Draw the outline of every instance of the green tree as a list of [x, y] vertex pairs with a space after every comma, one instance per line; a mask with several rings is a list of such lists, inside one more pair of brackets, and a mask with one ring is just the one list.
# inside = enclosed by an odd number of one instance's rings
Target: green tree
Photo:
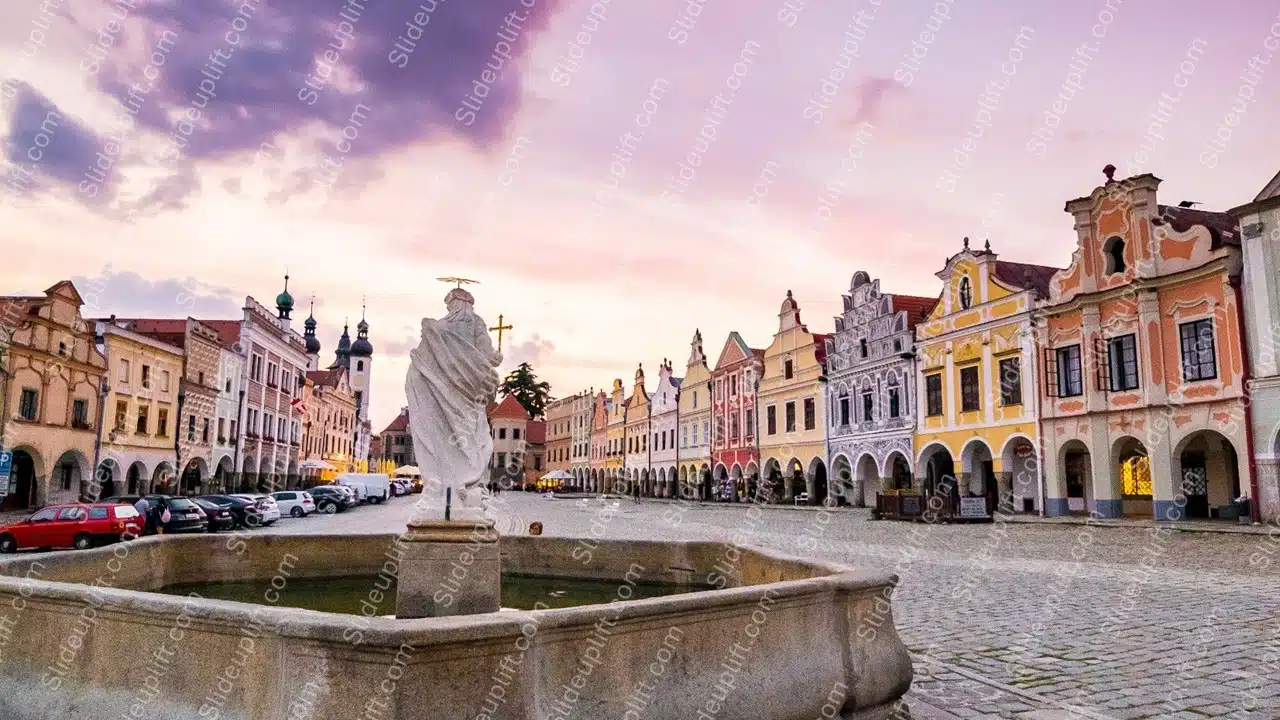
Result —
[[548, 382], [539, 382], [531, 366], [527, 363], [521, 363], [518, 367], [506, 376], [499, 390], [503, 398], [510, 395], [514, 395], [516, 399], [529, 413], [534, 418], [541, 418], [544, 414], [546, 405], [551, 398], [550, 393], [551, 388]]

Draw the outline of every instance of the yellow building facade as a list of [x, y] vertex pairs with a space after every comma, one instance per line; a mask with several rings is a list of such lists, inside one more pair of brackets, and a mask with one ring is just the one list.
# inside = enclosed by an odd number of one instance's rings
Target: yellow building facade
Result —
[[700, 330], [695, 332], [691, 345], [691, 352], [682, 384], [679, 392], [677, 418], [679, 440], [677, 455], [680, 497], [703, 499], [710, 496], [711, 472], [711, 374], [704, 351]]
[[[773, 501], [791, 503], [799, 493], [805, 493], [809, 504], [823, 503], [827, 496], [824, 389], [825, 335], [813, 333], [802, 323], [798, 305], [789, 290], [780, 308], [778, 330], [764, 354], [764, 368], [758, 389], [757, 437], [765, 487]], [[749, 468], [747, 474], [749, 483], [754, 475], [754, 468]]]
[[13, 450], [13, 465], [8, 495], [3, 498], [4, 509], [24, 509], [57, 502], [71, 502], [93, 494], [92, 473], [100, 417], [101, 387], [106, 366], [105, 358], [95, 346], [93, 328], [81, 318], [82, 299], [72, 282], [63, 281], [46, 290], [43, 296], [0, 297], [0, 382], [3, 389], [3, 413], [0, 417], [0, 448]]
[[614, 491], [617, 487], [616, 481], [624, 476], [625, 455], [626, 401], [622, 380], [618, 377], [613, 383], [606, 430], [607, 452], [604, 464], [605, 475], [607, 482], [607, 491]]
[[986, 497], [986, 512], [1033, 511], [1042, 506], [1042, 473], [1038, 461], [1039, 433], [1035, 407], [1038, 394], [1032, 314], [1035, 303], [1047, 295], [1048, 282], [1058, 268], [1001, 261], [988, 245], [982, 250], [972, 250], [966, 237], [962, 251], [951, 257], [937, 276], [945, 283], [939, 302], [927, 318], [917, 326], [917, 432], [914, 439], [917, 486], [954, 497]]
[[98, 322], [98, 333], [108, 365], [107, 383], [109, 387], [101, 431], [101, 445], [97, 475], [102, 497], [120, 494], [178, 493], [176, 478], [178, 457], [177, 434], [182, 431], [178, 401], [184, 366], [183, 349], [126, 328], [111, 320]]

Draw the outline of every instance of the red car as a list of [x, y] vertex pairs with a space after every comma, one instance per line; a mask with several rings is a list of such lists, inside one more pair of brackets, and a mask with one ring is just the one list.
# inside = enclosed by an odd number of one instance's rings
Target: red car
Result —
[[135, 508], [128, 505], [101, 503], [56, 505], [44, 507], [23, 521], [0, 527], [0, 552], [9, 553], [25, 548], [64, 548], [87, 549], [99, 543], [115, 541], [140, 535], [144, 529], [143, 520]]

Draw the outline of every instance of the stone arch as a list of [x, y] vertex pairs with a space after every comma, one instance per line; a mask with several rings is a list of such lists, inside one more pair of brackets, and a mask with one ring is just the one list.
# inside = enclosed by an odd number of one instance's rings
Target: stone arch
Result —
[[1001, 471], [998, 477], [998, 489], [997, 506], [1000, 512], [1035, 512], [1039, 506], [1040, 484], [1043, 469], [1040, 457], [1035, 444], [1030, 437], [1016, 432], [1007, 439], [1001, 451]]
[[887, 479], [892, 489], [910, 489], [916, 486], [910, 460], [904, 453], [898, 450], [893, 450], [884, 460], [881, 470], [882, 477]]
[[784, 496], [785, 488], [783, 481], [782, 471], [780, 462], [775, 458], [768, 458], [765, 462], [762, 477], [762, 481], [766, 492], [771, 502], [781, 502]]
[[828, 504], [828, 498], [830, 497], [828, 471], [824, 459], [816, 455], [810, 462], [806, 473], [807, 485], [810, 498], [810, 504], [834, 505], [834, 502]]
[[24, 510], [38, 504], [40, 483], [45, 476], [44, 459], [34, 447], [26, 445], [20, 445], [13, 449], [13, 465], [11, 473], [10, 493], [3, 500], [3, 510]]
[[164, 460], [157, 464], [156, 468], [152, 472], [150, 489], [152, 493], [161, 494], [174, 494], [176, 491], [173, 464], [168, 460]]
[[124, 483], [124, 473], [118, 461], [112, 457], [108, 457], [101, 460], [95, 473], [94, 480], [97, 490], [95, 497], [100, 498], [111, 497], [120, 494], [125, 494], [122, 490]]
[[202, 494], [204, 485], [208, 475], [207, 461], [200, 457], [190, 458], [183, 469], [175, 494], [188, 495]]
[[47, 504], [79, 502], [83, 497], [83, 492], [90, 490], [91, 463], [84, 453], [77, 449], [68, 449], [62, 453], [52, 467], [47, 487]]
[[788, 503], [793, 502], [795, 497], [801, 492], [807, 492], [807, 483], [804, 473], [805, 468], [801, 462], [793, 456], [781, 468], [783, 479], [783, 500]]
[[130, 495], [139, 494], [148, 494], [150, 487], [150, 480], [152, 473], [141, 460], [135, 460], [126, 471], [123, 492]]
[[1105, 491], [1095, 492], [1097, 496], [1118, 499], [1109, 503], [1101, 498], [1095, 502], [1100, 506], [1109, 505], [1114, 508], [1114, 513], [1106, 516], [1117, 517], [1124, 515], [1154, 517], [1154, 489], [1151, 474], [1151, 463], [1148, 451], [1143, 442], [1134, 436], [1124, 435], [1113, 441], [1110, 451], [1109, 477], [1105, 479]]
[[668, 471], [667, 478], [667, 483], [664, 492], [664, 497], [677, 497], [679, 492], [680, 484], [677, 479], [678, 468], [675, 466], [671, 466]]
[[246, 455], [242, 461], [239, 483], [238, 491], [247, 491], [256, 487], [259, 468], [259, 462], [257, 458], [252, 455]]
[[766, 501], [759, 496], [761, 490], [759, 482], [760, 475], [758, 462], [752, 458], [747, 464], [743, 471], [743, 486], [745, 490], [745, 497], [751, 501], [756, 502]]
[[708, 463], [703, 463], [696, 471], [697, 478], [696, 483], [698, 487], [698, 497], [703, 500], [711, 500], [713, 483], [712, 474], [712, 469]]
[[229, 486], [234, 469], [233, 460], [230, 454], [223, 454], [218, 460], [214, 470], [213, 479], [218, 492], [228, 492]]
[[[975, 437], [968, 440], [961, 449], [961, 458], [962, 480], [961, 487], [962, 493], [974, 496], [994, 495], [996, 491], [996, 480], [994, 468], [995, 455], [989, 444], [981, 437]], [[967, 482], [967, 493], [963, 491]]]
[[950, 449], [945, 443], [935, 441], [926, 445], [918, 455], [915, 469], [918, 487], [928, 493], [950, 496], [956, 492], [957, 482], [955, 471], [955, 461]]
[[875, 501], [867, 498], [873, 498], [882, 488], [880, 471], [877, 462], [870, 452], [865, 452], [858, 457], [856, 464], [852, 466], [855, 479], [854, 485], [857, 489], [855, 497], [856, 501], [859, 506], [871, 504]]
[[835, 484], [834, 492], [838, 503], [846, 503], [856, 506], [861, 506], [861, 490], [855, 483], [852, 464], [846, 454], [842, 452], [836, 454], [831, 460], [831, 470], [832, 478]]
[[[1179, 519], [1206, 519], [1220, 517], [1219, 510], [1244, 493], [1244, 482], [1248, 475], [1247, 458], [1236, 449], [1232, 440], [1222, 433], [1212, 428], [1203, 428], [1188, 433], [1175, 444], [1173, 453], [1174, 493], [1186, 502]], [[1160, 514], [1169, 514], [1167, 509]]]
[[731, 499], [732, 495], [728, 468], [722, 463], [717, 463], [714, 470], [712, 479], [713, 485], [714, 499], [718, 501], [725, 501]]
[[1058, 450], [1057, 465], [1060, 477], [1054, 479], [1054, 486], [1064, 493], [1066, 507], [1057, 509], [1058, 513], [1083, 514], [1095, 509], [1101, 517], [1109, 517], [1108, 512], [1119, 512], [1118, 508], [1097, 505], [1094, 482], [1101, 479], [1093, 479], [1091, 451], [1084, 441], [1074, 438], [1063, 443]]

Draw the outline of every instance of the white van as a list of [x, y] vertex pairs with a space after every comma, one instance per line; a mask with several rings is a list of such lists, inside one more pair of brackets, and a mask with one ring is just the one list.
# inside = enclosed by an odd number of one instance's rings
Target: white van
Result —
[[358, 501], [378, 504], [390, 498], [390, 477], [386, 474], [360, 473], [345, 473], [340, 475], [334, 480], [334, 484], [353, 488], [357, 493]]

